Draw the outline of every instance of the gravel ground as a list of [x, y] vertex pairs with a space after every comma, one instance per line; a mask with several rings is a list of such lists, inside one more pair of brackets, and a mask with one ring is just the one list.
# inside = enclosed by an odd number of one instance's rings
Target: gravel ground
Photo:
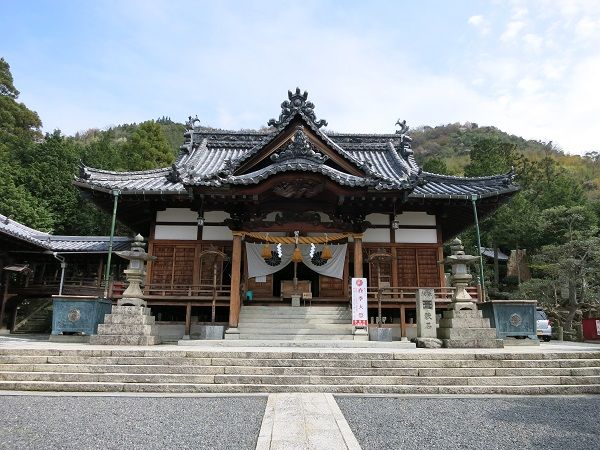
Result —
[[110, 397], [0, 396], [0, 408], [2, 419], [0, 427], [0, 449], [166, 449], [254, 449], [256, 444], [266, 404], [267, 397], [209, 397], [183, 398]]
[[600, 448], [600, 423], [597, 418], [600, 407], [600, 397], [502, 397], [478, 398], [417, 398], [399, 397], [393, 398], [336, 396], [336, 400], [363, 449], [513, 449], [572, 450]]

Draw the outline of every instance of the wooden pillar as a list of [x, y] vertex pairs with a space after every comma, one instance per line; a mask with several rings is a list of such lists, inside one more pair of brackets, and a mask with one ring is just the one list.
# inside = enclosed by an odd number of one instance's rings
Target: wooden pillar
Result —
[[400, 321], [401, 333], [401, 337], [407, 337], [406, 323], [406, 315], [405, 313], [406, 305], [402, 304], [400, 307]]
[[188, 302], [186, 306], [185, 328], [184, 334], [189, 337], [191, 333], [191, 315], [192, 307], [191, 302]]
[[363, 257], [362, 244], [362, 240], [363, 234], [356, 234], [353, 236], [354, 242], [354, 278], [363, 278]]
[[9, 275], [7, 271], [5, 274], [4, 285], [4, 291], [0, 300], [1, 301], [0, 308], [0, 329], [3, 328], [4, 319], [5, 307], [9, 297], [8, 292], [9, 279]]
[[233, 232], [232, 264], [231, 269], [231, 283], [230, 302], [229, 325], [230, 328], [237, 328], [239, 320], [240, 304], [240, 291], [241, 269], [241, 244], [242, 234], [238, 232]]

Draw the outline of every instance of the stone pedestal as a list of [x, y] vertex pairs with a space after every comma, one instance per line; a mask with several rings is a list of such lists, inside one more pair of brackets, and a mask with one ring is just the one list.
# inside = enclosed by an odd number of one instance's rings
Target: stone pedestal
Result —
[[393, 331], [391, 328], [387, 328], [371, 327], [369, 330], [369, 340], [372, 341], [388, 342], [392, 342], [393, 338]]
[[497, 338], [495, 329], [491, 328], [489, 319], [483, 318], [481, 310], [461, 310], [451, 309], [443, 312], [443, 316], [439, 323], [438, 334], [438, 338], [442, 340], [444, 348], [503, 348], [503, 341]]
[[356, 341], [369, 341], [369, 334], [366, 328], [355, 328], [353, 332], [353, 340]]
[[98, 325], [98, 334], [90, 337], [90, 344], [103, 345], [155, 345], [160, 343], [160, 339], [158, 335], [158, 329], [154, 324], [156, 319], [151, 315], [150, 308], [139, 306], [113, 306], [111, 314], [106, 314], [104, 324]]
[[294, 307], [300, 307], [301, 305], [300, 298], [301, 300], [301, 295], [299, 294], [292, 294], [291, 299], [291, 306]]

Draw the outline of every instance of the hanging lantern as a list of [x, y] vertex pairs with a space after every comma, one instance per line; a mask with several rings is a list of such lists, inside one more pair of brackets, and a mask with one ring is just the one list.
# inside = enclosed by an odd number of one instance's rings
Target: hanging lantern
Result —
[[328, 260], [332, 258], [332, 253], [330, 248], [326, 242], [321, 252], [321, 259], [326, 260]]
[[264, 259], [270, 259], [272, 256], [272, 254], [270, 246], [268, 243], [265, 243], [262, 247], [261, 253], [261, 257]]
[[300, 249], [296, 246], [293, 253], [292, 260], [295, 264], [296, 263], [302, 262], [302, 257]]

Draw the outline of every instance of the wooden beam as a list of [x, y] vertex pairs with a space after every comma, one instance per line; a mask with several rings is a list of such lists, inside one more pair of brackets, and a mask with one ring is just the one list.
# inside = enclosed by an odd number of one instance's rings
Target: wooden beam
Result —
[[356, 234], [353, 236], [354, 242], [354, 278], [363, 278], [363, 262], [362, 239], [362, 234]]
[[240, 290], [241, 268], [241, 251], [242, 247], [241, 244], [242, 234], [238, 232], [233, 232], [233, 241], [231, 275], [230, 309], [229, 320], [229, 326], [232, 328], [237, 328], [239, 322], [240, 304]]

